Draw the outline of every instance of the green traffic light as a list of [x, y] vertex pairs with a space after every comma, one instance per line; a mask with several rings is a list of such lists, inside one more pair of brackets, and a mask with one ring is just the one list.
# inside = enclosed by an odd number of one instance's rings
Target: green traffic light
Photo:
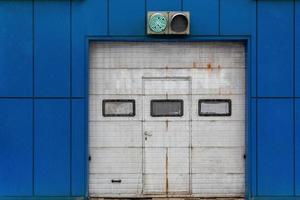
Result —
[[166, 30], [168, 21], [166, 17], [162, 14], [160, 13], [156, 13], [152, 15], [149, 20], [149, 26], [152, 31], [156, 33], [164, 32]]

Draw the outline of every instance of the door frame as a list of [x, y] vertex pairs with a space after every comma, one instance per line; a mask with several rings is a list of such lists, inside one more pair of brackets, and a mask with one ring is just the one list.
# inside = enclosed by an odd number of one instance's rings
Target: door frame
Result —
[[85, 54], [84, 58], [85, 64], [84, 77], [85, 87], [85, 106], [84, 104], [85, 112], [85, 148], [84, 146], [86, 160], [85, 167], [85, 191], [86, 197], [89, 197], [89, 130], [88, 126], [89, 108], [89, 64], [90, 44], [93, 42], [162, 42], [243, 42], [245, 47], [245, 90], [245, 143], [245, 198], [249, 199], [256, 194], [257, 179], [256, 176], [257, 154], [257, 127], [256, 123], [257, 113], [256, 109], [257, 105], [256, 99], [251, 98], [252, 94], [256, 92], [256, 83], [257, 71], [255, 47], [255, 41], [249, 36], [202, 36], [186, 36], [182, 37], [172, 36], [151, 37], [145, 36], [136, 36], [109, 36], [111, 37], [104, 36], [86, 36], [84, 41], [85, 45]]

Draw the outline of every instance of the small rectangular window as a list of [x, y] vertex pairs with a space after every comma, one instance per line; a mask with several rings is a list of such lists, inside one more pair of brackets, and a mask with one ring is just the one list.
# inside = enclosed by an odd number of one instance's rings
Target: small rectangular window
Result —
[[151, 100], [151, 116], [154, 117], [179, 117], [183, 116], [183, 100]]
[[229, 99], [201, 99], [203, 100], [199, 100], [199, 116], [231, 116], [231, 100]]
[[103, 100], [102, 103], [102, 113], [104, 117], [131, 117], [135, 116], [135, 100], [114, 99], [109, 99], [107, 100]]

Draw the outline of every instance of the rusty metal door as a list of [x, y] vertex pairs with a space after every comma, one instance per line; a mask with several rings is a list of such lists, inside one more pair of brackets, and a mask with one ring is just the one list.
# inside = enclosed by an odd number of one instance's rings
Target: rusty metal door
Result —
[[143, 125], [142, 129], [144, 137], [143, 168], [143, 194], [190, 194], [190, 186], [191, 182], [190, 171], [190, 149], [191, 145], [190, 136], [190, 126], [191, 90], [189, 77], [162, 77], [152, 78], [143, 77]]
[[245, 163], [244, 159], [245, 141], [245, 49], [244, 43], [232, 42], [165, 42], [161, 43], [139, 42], [95, 42], [91, 44], [90, 57], [89, 122], [89, 151], [91, 158], [89, 165], [89, 196], [94, 197], [123, 198], [166, 197], [241, 197], [245, 195]]

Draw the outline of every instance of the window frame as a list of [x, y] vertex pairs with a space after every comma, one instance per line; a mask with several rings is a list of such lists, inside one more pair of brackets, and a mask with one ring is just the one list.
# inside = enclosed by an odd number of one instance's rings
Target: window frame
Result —
[[[231, 99], [199, 99], [198, 102], [198, 115], [201, 117], [212, 117], [217, 116], [215, 117], [226, 116], [231, 116], [232, 114], [232, 103]], [[201, 104], [204, 103], [209, 103], [207, 102], [219, 103], [217, 102], [222, 103], [228, 103], [228, 106], [229, 112], [224, 114], [212, 113], [201, 113]]]
[[[136, 114], [135, 101], [134, 99], [103, 99], [102, 102], [102, 116], [105, 117], [135, 117]], [[113, 102], [117, 102], [128, 103], [126, 102], [132, 103], [133, 107], [133, 109], [132, 107], [133, 111], [132, 114], [106, 114], [105, 111], [105, 105], [106, 103], [110, 103]]]
[[[182, 99], [152, 99], [150, 102], [150, 116], [153, 117], [183, 117], [184, 115], [184, 100]], [[181, 107], [181, 111], [180, 113], [182, 114], [178, 115], [171, 115], [167, 114], [159, 115], [154, 114], [153, 109], [153, 104], [159, 102], [157, 103], [162, 102], [179, 102]]]

